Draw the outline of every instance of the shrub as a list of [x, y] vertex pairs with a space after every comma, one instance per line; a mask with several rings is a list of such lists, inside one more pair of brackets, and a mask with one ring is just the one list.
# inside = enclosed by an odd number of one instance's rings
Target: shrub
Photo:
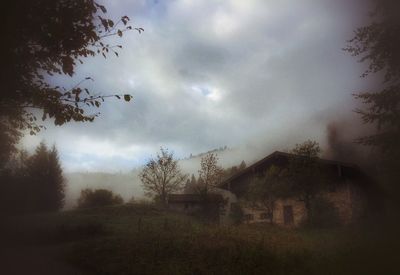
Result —
[[241, 207], [238, 203], [233, 203], [232, 205], [231, 203], [231, 208], [230, 217], [233, 223], [234, 224], [236, 225], [241, 223], [243, 220], [244, 215], [243, 211]]
[[81, 194], [78, 200], [78, 208], [84, 208], [99, 207], [103, 206], [112, 205], [122, 204], [123, 200], [121, 196], [119, 195], [115, 195], [112, 191], [104, 189], [99, 189], [95, 190], [89, 189], [85, 189], [81, 191]]
[[337, 226], [340, 222], [336, 207], [330, 202], [324, 198], [318, 197], [311, 202], [311, 205], [308, 219], [307, 220], [306, 225], [313, 227], [318, 227], [320, 228]]

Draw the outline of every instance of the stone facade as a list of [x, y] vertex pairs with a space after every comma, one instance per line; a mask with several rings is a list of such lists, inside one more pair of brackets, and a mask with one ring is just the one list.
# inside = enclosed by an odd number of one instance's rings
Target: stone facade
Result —
[[[218, 221], [223, 224], [230, 224], [235, 222], [233, 217], [239, 205], [243, 213], [244, 222], [248, 223], [265, 222], [287, 227], [297, 227], [307, 220], [308, 214], [304, 203], [297, 198], [282, 198], [275, 201], [274, 208], [272, 214], [265, 208], [255, 205], [255, 202], [249, 202], [243, 201], [250, 182], [256, 177], [262, 175], [272, 165], [283, 168], [287, 167], [290, 158], [297, 157], [287, 153], [275, 152], [234, 175], [230, 178], [226, 180], [217, 188], [210, 190], [210, 196], [206, 203], [197, 194], [174, 194], [169, 196], [169, 206], [171, 210], [192, 214], [200, 211], [206, 209], [213, 213], [213, 219]], [[336, 210], [335, 216], [337, 215], [341, 224], [348, 224], [357, 220], [367, 213], [366, 209], [370, 209], [370, 196], [366, 191], [371, 182], [368, 179], [357, 166], [351, 164], [328, 160], [318, 159], [317, 162], [326, 174], [330, 186], [328, 191], [321, 192], [320, 195], [324, 200], [330, 202]]]
[[336, 187], [334, 191], [321, 193], [322, 197], [333, 204], [337, 212], [339, 219], [342, 224], [348, 224], [352, 221], [353, 215], [353, 198], [351, 194], [351, 189], [350, 187], [351, 183], [347, 182]]
[[[330, 179], [330, 190], [321, 193], [320, 196], [333, 205], [336, 210], [337, 215], [341, 224], [348, 224], [359, 219], [364, 215], [368, 215], [367, 211], [370, 199], [366, 191], [371, 183], [358, 167], [352, 164], [338, 162], [334, 161], [319, 159], [317, 161], [326, 172]], [[242, 203], [242, 207], [245, 223], [268, 222], [282, 226], [298, 226], [307, 220], [307, 211], [304, 203], [295, 198], [289, 198], [287, 199], [278, 199], [275, 203], [273, 211], [273, 215], [269, 215], [267, 209], [260, 207], [254, 207], [254, 201]], [[221, 184], [221, 188], [233, 193], [236, 197], [234, 201], [243, 200], [247, 190], [249, 182], [257, 175], [261, 175], [272, 165], [280, 167], [286, 167], [293, 156], [289, 154], [280, 152], [274, 152], [274, 153], [259, 161], [228, 179]], [[253, 207], [249, 207], [252, 203]]]
[[[307, 211], [304, 203], [295, 198], [290, 198], [286, 199], [279, 199], [275, 202], [272, 216], [268, 214], [267, 209], [262, 207], [254, 207], [244, 206], [243, 209], [245, 223], [267, 222], [282, 226], [293, 227], [301, 226], [300, 225], [307, 220]], [[346, 182], [345, 184], [341, 184], [331, 191], [321, 193], [321, 196], [329, 202], [333, 204], [337, 212], [339, 220], [341, 224], [348, 224], [360, 218], [364, 213], [366, 200], [359, 188], [350, 182]]]
[[274, 206], [272, 223], [278, 225], [292, 227], [290, 226], [295, 226], [295, 227], [300, 225], [304, 222], [307, 217], [307, 212], [305, 208], [304, 203], [298, 200], [293, 198], [287, 199], [280, 199], [276, 201]]
[[242, 208], [243, 214], [243, 222], [248, 223], [252, 223], [265, 222], [270, 223], [271, 221], [271, 217], [266, 209], [260, 208], [244, 207]]

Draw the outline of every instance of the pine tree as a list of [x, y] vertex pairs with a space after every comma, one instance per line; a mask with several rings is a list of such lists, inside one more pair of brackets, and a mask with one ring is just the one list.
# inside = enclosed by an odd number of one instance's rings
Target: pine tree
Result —
[[244, 160], [243, 159], [239, 166], [239, 170], [244, 170], [246, 167], [247, 166]]
[[191, 186], [195, 186], [197, 183], [196, 179], [194, 175], [195, 174], [192, 174], [190, 182]]
[[41, 142], [39, 146], [37, 147], [34, 155], [29, 158], [28, 165], [28, 176], [29, 180], [27, 183], [26, 193], [30, 194], [29, 205], [31, 205], [31, 210], [36, 211], [53, 211], [61, 209], [64, 204], [64, 196], [65, 184], [59, 160], [58, 153], [54, 145], [50, 151], [47, 147], [44, 142]]
[[65, 182], [62, 169], [60, 163], [57, 149], [54, 144], [50, 152], [48, 152], [49, 154], [48, 171], [49, 169], [49, 190], [51, 194], [48, 199], [49, 205], [50, 210], [57, 210], [61, 209], [64, 205], [65, 193]]

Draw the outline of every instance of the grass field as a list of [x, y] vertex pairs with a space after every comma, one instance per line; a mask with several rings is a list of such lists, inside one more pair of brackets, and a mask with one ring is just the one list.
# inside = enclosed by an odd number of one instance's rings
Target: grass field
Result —
[[[76, 274], [400, 274], [396, 269], [399, 262], [398, 247], [399, 241], [395, 229], [382, 232], [382, 228], [374, 228], [362, 226], [330, 229], [285, 229], [268, 225], [244, 225], [228, 227], [204, 224], [192, 218], [161, 210], [151, 205], [125, 205], [93, 209], [68, 211], [60, 213], [33, 215], [10, 218], [4, 222], [2, 236], [7, 236], [8, 243], [3, 248], [21, 247], [21, 251], [27, 247], [40, 250], [51, 246], [52, 256], [60, 264], [60, 268], [74, 268]], [[13, 260], [18, 263], [18, 258]]]

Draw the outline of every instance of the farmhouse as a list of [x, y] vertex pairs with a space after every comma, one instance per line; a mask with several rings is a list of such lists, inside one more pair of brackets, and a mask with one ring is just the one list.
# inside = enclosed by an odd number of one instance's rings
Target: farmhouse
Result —
[[[289, 197], [277, 199], [274, 203], [273, 211], [269, 211], [264, 207], [253, 203], [252, 205], [246, 202], [245, 196], [251, 181], [256, 177], [262, 175], [272, 166], [276, 166], [282, 168], [287, 168], [292, 158], [306, 158], [286, 153], [277, 151], [234, 175], [222, 182], [219, 188], [230, 192], [233, 194], [227, 206], [226, 216], [230, 214], [239, 203], [243, 211], [245, 220], [247, 223], [260, 222], [268, 222], [279, 225], [288, 226], [297, 226], [307, 219], [307, 212], [304, 202], [295, 197]], [[371, 182], [356, 165], [342, 162], [320, 159], [315, 160], [323, 171], [330, 184], [329, 189], [319, 195], [330, 202], [336, 210], [337, 216], [342, 224], [348, 224], [360, 218], [367, 213], [369, 196], [371, 192]]]
[[[283, 196], [276, 198], [273, 202], [273, 207], [268, 208], [257, 202], [249, 200], [247, 196], [250, 185], [256, 178], [265, 175], [266, 171], [273, 166], [279, 169], [289, 168], [292, 160], [307, 160], [307, 157], [276, 151], [250, 166], [238, 172], [222, 182], [219, 186], [211, 190], [206, 199], [198, 194], [171, 194], [168, 198], [169, 209], [192, 215], [207, 212], [206, 217], [223, 224], [229, 224], [238, 220], [234, 217], [240, 209], [241, 220], [247, 223], [265, 222], [283, 226], [296, 227], [307, 221], [309, 214], [305, 202], [297, 196]], [[342, 224], [348, 224], [356, 221], [363, 217], [376, 213], [379, 205], [376, 194], [375, 186], [367, 176], [354, 164], [317, 158], [313, 160], [322, 174], [321, 181], [326, 181], [327, 188], [317, 194], [319, 198], [328, 203], [333, 210], [338, 221]], [[294, 185], [299, 178], [295, 177], [291, 179]]]

